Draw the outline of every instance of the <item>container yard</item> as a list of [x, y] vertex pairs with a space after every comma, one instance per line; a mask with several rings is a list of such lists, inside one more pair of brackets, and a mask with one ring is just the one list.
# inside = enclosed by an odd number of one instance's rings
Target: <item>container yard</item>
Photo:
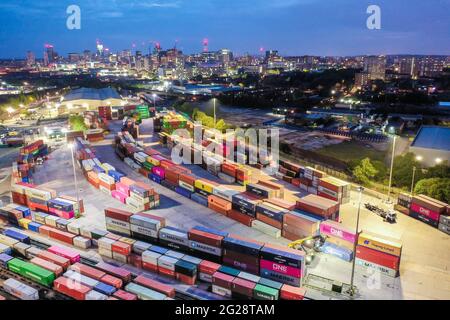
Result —
[[[443, 255], [427, 261], [445, 270], [449, 260], [448, 233], [450, 206], [422, 195], [401, 195], [394, 207], [402, 214], [397, 225], [387, 225], [373, 215], [363, 212], [361, 228], [356, 231], [357, 195], [350, 184], [316, 169], [281, 160], [277, 171], [269, 175], [261, 169], [268, 165], [247, 165], [250, 149], [236, 153], [233, 159], [224, 159], [235, 148], [215, 143], [214, 139], [205, 140], [199, 145], [193, 144], [183, 156], [192, 159], [201, 156], [202, 164], [176, 164], [169, 155], [173, 148], [188, 141], [169, 135], [176, 129], [185, 128], [192, 131], [195, 126], [182, 116], [171, 112], [158, 120], [150, 119], [152, 113], [138, 105], [136, 119], [114, 120], [114, 112], [105, 107], [83, 115], [90, 128], [84, 133], [69, 131], [66, 138], [73, 148], [49, 150], [42, 140], [23, 147], [17, 160], [12, 166], [10, 201], [0, 208], [1, 227], [0, 244], [1, 278], [0, 293], [11, 299], [27, 300], [48, 299], [83, 300], [293, 300], [404, 299], [425, 297], [420, 284], [413, 280], [410, 267], [429, 258], [424, 247], [417, 254], [416, 229], [424, 230], [421, 236], [448, 237], [435, 249]], [[367, 277], [375, 272], [379, 275], [378, 289], [374, 290], [367, 284]], [[445, 299], [450, 293], [441, 286], [429, 298]], [[220, 148], [219, 154], [208, 153], [206, 147], [215, 144]], [[417, 271], [431, 287], [427, 274], [418, 267]], [[37, 159], [48, 156], [43, 165], [36, 166]], [[354, 279], [355, 294], [348, 288]], [[77, 178], [73, 183], [72, 163]], [[354, 267], [356, 276], [350, 279]]]

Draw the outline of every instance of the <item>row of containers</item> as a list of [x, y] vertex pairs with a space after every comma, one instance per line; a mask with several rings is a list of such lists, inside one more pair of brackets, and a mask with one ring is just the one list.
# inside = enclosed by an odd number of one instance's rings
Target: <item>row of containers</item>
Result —
[[118, 171], [111, 165], [105, 162], [102, 163], [95, 155], [92, 149], [88, 148], [88, 142], [76, 137], [75, 141], [76, 157], [85, 177], [90, 184], [104, 193], [125, 204], [132, 210], [136, 212], [148, 210], [159, 206], [160, 202], [159, 194], [155, 192], [153, 188], [144, 183], [135, 181], [126, 177], [123, 173]]
[[19, 206], [13, 210], [15, 211], [10, 212], [9, 222], [15, 225], [20, 225], [20, 219], [26, 218], [23, 215], [25, 211], [21, 208], [30, 208], [31, 210], [44, 212], [59, 218], [71, 219], [80, 217], [84, 212], [84, 205], [82, 199], [78, 200], [70, 196], [62, 195], [58, 195], [55, 190], [32, 184], [23, 182], [19, 182], [11, 184], [11, 191], [12, 201]]
[[[126, 163], [130, 163], [145, 173], [152, 180], [192, 200], [234, 220], [259, 230], [274, 237], [282, 236], [291, 240], [296, 240], [313, 235], [318, 230], [319, 222], [328, 219], [339, 220], [339, 203], [316, 195], [310, 195], [300, 199], [295, 203], [284, 200], [284, 186], [262, 180], [255, 183], [246, 183], [246, 192], [240, 192], [231, 188], [203, 179], [199, 179], [184, 167], [176, 165], [156, 151], [150, 148], [143, 149], [129, 143], [129, 139], [123, 134], [119, 134], [116, 140], [118, 150]], [[239, 177], [240, 173], [239, 168], [225, 162], [222, 166], [222, 170]], [[123, 153], [119, 147], [125, 145]]]
[[84, 123], [88, 129], [97, 129], [102, 131], [107, 129], [108, 127], [108, 120], [104, 117], [98, 113], [93, 111], [85, 111], [83, 114], [84, 119]]
[[[80, 264], [80, 255], [71, 249], [54, 246], [46, 250], [39, 249], [30, 245], [30, 237], [13, 228], [6, 230], [4, 235], [0, 235], [0, 264], [5, 267], [44, 286], [54, 286], [55, 290], [78, 300], [104, 300], [113, 297], [124, 300], [136, 300], [137, 298], [147, 300], [161, 300], [175, 297], [175, 291], [172, 287], [141, 275], [134, 279], [130, 286], [131, 275], [129, 271], [104, 263], [100, 263], [93, 267]], [[143, 269], [169, 277], [190, 285], [200, 281], [212, 284], [212, 292], [227, 298], [271, 300], [281, 299], [300, 300], [305, 296], [305, 289], [288, 285], [204, 259], [199, 258], [165, 247], [160, 244], [156, 245], [120, 236], [116, 233], [101, 232], [89, 235], [92, 242], [98, 249], [100, 254], [108, 258], [112, 257], [124, 263], [123, 257], [127, 257], [126, 262]], [[280, 249], [293, 251], [289, 259], [299, 255], [297, 251], [265, 245], [261, 252], [275, 254]], [[110, 215], [124, 212], [108, 209]], [[12, 250], [18, 255], [19, 259], [12, 257]], [[24, 257], [30, 259], [29, 263], [23, 262]], [[106, 275], [100, 271], [106, 271], [110, 275]], [[130, 217], [135, 216], [129, 213]], [[196, 232], [195, 227], [192, 232]]]
[[325, 172], [310, 167], [306, 167], [286, 161], [280, 160], [279, 171], [274, 175], [278, 178], [294, 185], [307, 192], [344, 204], [349, 202], [350, 198], [351, 185], [347, 182], [338, 179], [327, 175]]
[[34, 142], [23, 147], [19, 150], [19, 154], [16, 161], [12, 163], [12, 181], [16, 183], [19, 182], [23, 182], [28, 183], [33, 181], [32, 176], [34, 172], [35, 167], [37, 158], [44, 158], [48, 156], [49, 150], [48, 146], [42, 140], [38, 140]]
[[403, 193], [399, 195], [395, 209], [402, 213], [420, 221], [432, 227], [437, 228], [441, 231], [447, 234], [450, 234], [450, 205], [427, 196], [423, 195], [413, 195]]
[[[122, 243], [118, 246], [114, 239], [106, 237], [98, 240], [99, 252], [103, 256], [117, 260], [123, 263], [129, 263], [152, 272], [156, 272], [168, 277], [175, 278], [184, 283], [191, 285], [195, 284], [197, 280], [212, 283], [212, 291], [217, 294], [228, 298], [235, 297], [232, 289], [233, 281], [239, 277], [248, 286], [245, 297], [250, 298], [254, 297], [253, 289], [258, 285], [267, 292], [273, 293], [265, 297], [269, 300], [278, 299], [283, 285], [288, 292], [303, 292], [300, 288], [306, 271], [303, 252], [279, 246], [275, 246], [208, 228], [197, 226], [187, 231], [166, 225], [165, 219], [148, 212], [134, 214], [130, 212], [108, 207], [105, 211], [106, 229], [119, 236], [128, 236], [138, 241], [131, 243]], [[141, 253], [140, 258], [133, 254], [133, 247], [140, 247]]]
[[[171, 286], [141, 275], [133, 279], [129, 271], [101, 261], [94, 266], [83, 264], [79, 253], [70, 248], [58, 246], [52, 246], [45, 250], [30, 245], [30, 238], [26, 235], [13, 229], [6, 229], [5, 234], [0, 236], [0, 268], [5, 268], [42, 286], [52, 288], [56, 291], [76, 300], [167, 300], [175, 298], [175, 289]], [[39, 300], [39, 294], [36, 288], [14, 279], [3, 282], [3, 290], [22, 300]]]

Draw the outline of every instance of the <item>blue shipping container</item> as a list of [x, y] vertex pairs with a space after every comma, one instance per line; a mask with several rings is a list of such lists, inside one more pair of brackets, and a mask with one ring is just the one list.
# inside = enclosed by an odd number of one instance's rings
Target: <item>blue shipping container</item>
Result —
[[208, 206], [208, 199], [205, 197], [197, 193], [193, 193], [191, 196], [191, 199], [195, 202], [200, 204], [206, 207]]
[[175, 190], [177, 193], [185, 197], [190, 199], [192, 194], [193, 193], [188, 190], [181, 187], [176, 187]]
[[104, 294], [110, 296], [116, 291], [116, 288], [107, 284], [100, 282], [93, 288], [94, 290]]
[[161, 184], [162, 179], [159, 176], [152, 173], [149, 174], [149, 179], [150, 179], [155, 182], [159, 184]]
[[39, 229], [42, 225], [38, 223], [34, 222], [30, 222], [28, 226], [28, 230], [38, 233], [39, 233]]
[[29, 244], [30, 244], [30, 238], [26, 235], [11, 229], [6, 229], [4, 233], [4, 235], [17, 240], [24, 243]]

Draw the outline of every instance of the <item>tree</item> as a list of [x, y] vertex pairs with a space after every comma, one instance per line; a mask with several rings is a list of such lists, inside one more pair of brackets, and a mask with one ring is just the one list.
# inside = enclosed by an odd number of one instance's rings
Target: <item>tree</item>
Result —
[[360, 164], [353, 169], [353, 174], [357, 181], [365, 185], [370, 185], [371, 181], [376, 175], [378, 171], [375, 168], [371, 162], [369, 158], [364, 158], [366, 159], [361, 160]]
[[69, 124], [72, 130], [79, 131], [84, 131], [88, 129], [84, 121], [84, 120], [83, 116], [75, 115], [73, 115], [69, 117]]
[[414, 192], [417, 194], [424, 194], [435, 199], [448, 203], [450, 202], [450, 178], [432, 178], [430, 179], [423, 179], [418, 182], [415, 187]]
[[436, 165], [433, 167], [428, 168], [426, 174], [425, 173], [425, 178], [446, 178], [450, 177], [450, 167], [448, 163], [448, 161], [443, 162], [443, 163]]
[[387, 177], [388, 170], [386, 166], [383, 161], [375, 160], [372, 163], [373, 167], [377, 170], [377, 173], [374, 178], [378, 181], [382, 183], [384, 182], [384, 181]]
[[412, 179], [413, 172], [413, 168], [417, 167], [415, 179], [417, 181], [421, 180], [424, 176], [421, 169], [421, 164], [417, 161], [414, 153], [408, 153], [403, 155], [396, 157], [394, 161], [392, 181], [393, 185], [397, 187], [410, 187]]

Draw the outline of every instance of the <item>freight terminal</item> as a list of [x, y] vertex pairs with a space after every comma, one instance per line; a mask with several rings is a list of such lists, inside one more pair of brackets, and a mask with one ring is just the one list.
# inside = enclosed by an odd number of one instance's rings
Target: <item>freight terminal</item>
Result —
[[[249, 150], [223, 161], [230, 150], [221, 145], [222, 154], [218, 156], [203, 151], [214, 139], [203, 141], [201, 145], [191, 144], [191, 158], [199, 151], [206, 161], [199, 165], [177, 165], [170, 159], [170, 151], [175, 145], [187, 142], [172, 134], [178, 128], [193, 130], [193, 123], [179, 114], [152, 115], [140, 106], [126, 106], [124, 113], [135, 110], [137, 115], [125, 121], [113, 120], [110, 106], [100, 106], [97, 111], [84, 112], [85, 122], [92, 128], [85, 132], [68, 131], [66, 139], [70, 147], [51, 151], [42, 139], [22, 148], [12, 170], [10, 202], [0, 209], [3, 224], [0, 239], [0, 263], [4, 281], [0, 295], [12, 299], [50, 299], [42, 294], [42, 288], [51, 288], [58, 299], [97, 300], [237, 299], [286, 300], [319, 299], [370, 299], [449, 298], [449, 290], [435, 283], [445, 283], [445, 272], [449, 259], [448, 237], [450, 222], [449, 205], [421, 195], [400, 197], [395, 207], [401, 214], [397, 225], [388, 225], [379, 216], [362, 211], [360, 228], [356, 231], [356, 220], [361, 210], [360, 192], [349, 184], [316, 169], [281, 160], [277, 172], [267, 176], [260, 164], [253, 166], [241, 164], [247, 158]], [[417, 238], [419, 234], [424, 238], [443, 239], [438, 243], [430, 243]], [[367, 279], [376, 274], [376, 288], [368, 284]], [[34, 164], [38, 157], [48, 158], [41, 167]], [[355, 266], [355, 277], [350, 277]]]

